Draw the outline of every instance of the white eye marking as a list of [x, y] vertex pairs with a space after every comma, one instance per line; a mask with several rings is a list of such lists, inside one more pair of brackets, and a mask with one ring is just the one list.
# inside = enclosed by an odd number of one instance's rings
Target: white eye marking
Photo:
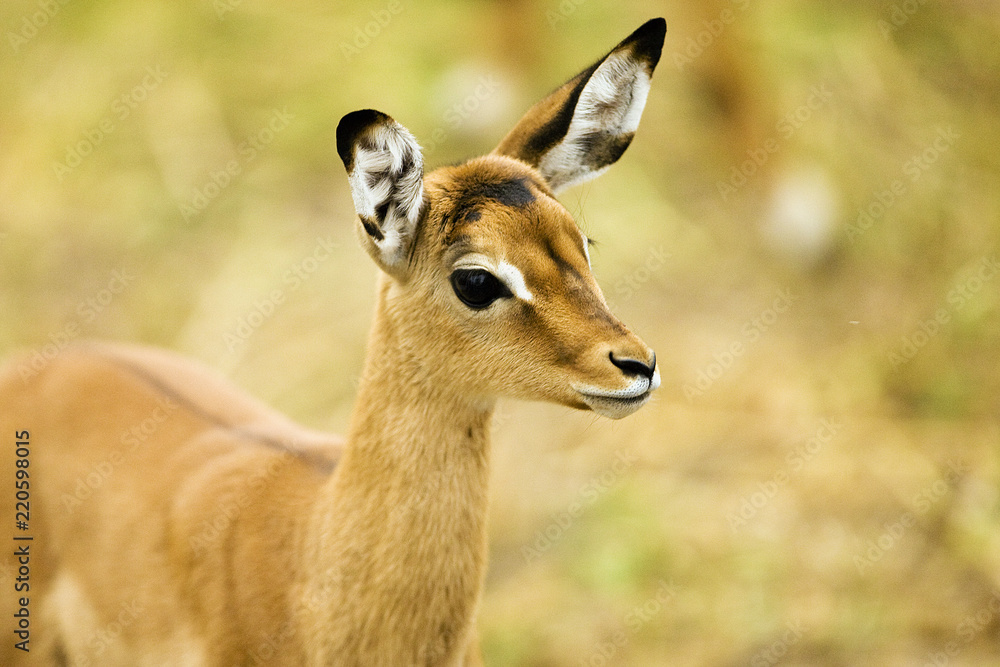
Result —
[[522, 300], [529, 302], [533, 300], [533, 295], [527, 288], [522, 272], [516, 267], [508, 262], [502, 260], [495, 263], [489, 258], [484, 255], [474, 253], [465, 256], [454, 264], [454, 269], [470, 269], [478, 268], [490, 272], [506, 285], [513, 295]]
[[591, 259], [589, 252], [589, 241], [586, 236], [581, 234], [582, 235], [583, 245], [584, 254], [588, 264], [588, 267], [592, 268]]
[[497, 266], [497, 277], [501, 279], [508, 287], [514, 295], [523, 300], [529, 302], [533, 300], [533, 295], [527, 288], [523, 275], [520, 270], [508, 262], [500, 261]]

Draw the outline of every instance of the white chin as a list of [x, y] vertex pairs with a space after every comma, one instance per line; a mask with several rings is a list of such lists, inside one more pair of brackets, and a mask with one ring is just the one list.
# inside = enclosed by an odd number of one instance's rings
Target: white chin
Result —
[[593, 411], [603, 416], [613, 419], [620, 419], [632, 414], [648, 402], [651, 393], [647, 392], [632, 398], [614, 398], [582, 394], [581, 398]]

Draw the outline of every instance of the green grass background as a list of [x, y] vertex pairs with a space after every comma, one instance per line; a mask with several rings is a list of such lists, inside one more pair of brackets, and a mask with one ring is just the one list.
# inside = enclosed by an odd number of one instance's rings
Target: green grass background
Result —
[[[66, 338], [102, 338], [165, 345], [217, 367], [255, 394], [310, 426], [343, 431], [352, 405], [373, 299], [375, 269], [353, 240], [353, 208], [334, 140], [335, 123], [348, 111], [372, 106], [395, 116], [423, 142], [431, 166], [488, 152], [530, 105], [654, 15], [667, 18], [669, 34], [640, 129], [623, 160], [601, 178], [562, 197], [596, 246], [595, 270], [615, 311], [657, 350], [664, 385], [650, 406], [617, 423], [551, 406], [503, 402], [496, 417], [490, 571], [478, 621], [489, 665], [980, 665], [1000, 662], [1000, 276], [990, 267], [1000, 256], [1000, 12], [995, 1], [808, 2], [804, 0], [617, 3], [602, 0], [323, 2], [311, 0], [110, 0], [106, 2], [7, 0], [0, 8], [0, 349], [51, 352]], [[210, 202], [185, 215], [198, 192]]]

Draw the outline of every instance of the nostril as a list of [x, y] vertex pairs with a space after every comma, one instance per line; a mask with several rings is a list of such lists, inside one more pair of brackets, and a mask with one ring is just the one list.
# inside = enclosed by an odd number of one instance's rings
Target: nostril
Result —
[[655, 353], [649, 365], [645, 362], [629, 358], [616, 358], [613, 352], [609, 352], [609, 357], [610, 361], [627, 375], [640, 375], [652, 380], [655, 371], [656, 363]]

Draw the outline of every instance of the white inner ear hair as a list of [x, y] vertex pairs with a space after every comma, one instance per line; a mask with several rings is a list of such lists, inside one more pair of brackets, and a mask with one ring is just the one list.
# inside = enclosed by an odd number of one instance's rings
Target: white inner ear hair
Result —
[[422, 156], [415, 138], [398, 123], [369, 129], [366, 144], [375, 148], [360, 146], [355, 147], [354, 167], [348, 178], [357, 213], [364, 219], [376, 225], [382, 238], [372, 237], [382, 252], [384, 261], [393, 265], [404, 259], [407, 243], [420, 217], [423, 195], [423, 179]]
[[[544, 156], [539, 166], [555, 192], [600, 175], [616, 158], [604, 162], [600, 138], [604, 137], [609, 146], [615, 138], [632, 134], [637, 130], [650, 88], [651, 79], [644, 63], [632, 57], [630, 52], [610, 54], [590, 78], [581, 93], [565, 138]], [[588, 152], [598, 146], [595, 156]]]

